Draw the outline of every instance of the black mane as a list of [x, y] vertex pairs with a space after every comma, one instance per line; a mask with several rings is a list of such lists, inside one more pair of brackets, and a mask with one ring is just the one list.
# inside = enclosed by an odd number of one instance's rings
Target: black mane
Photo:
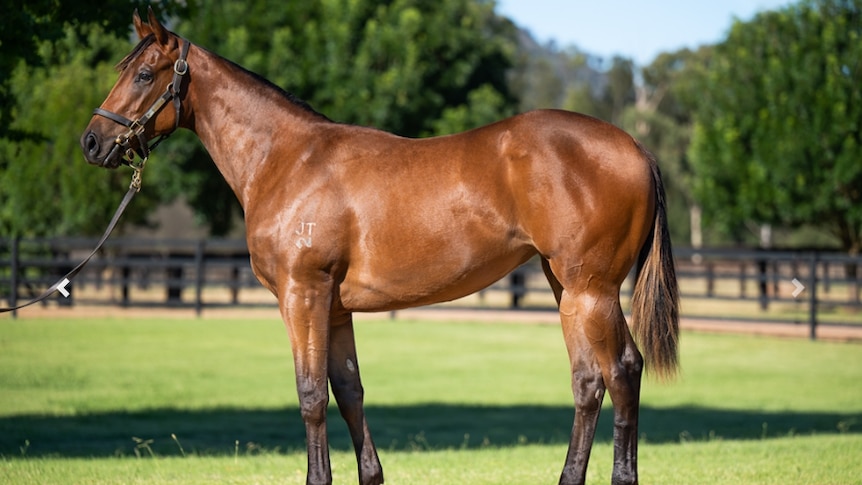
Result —
[[264, 77], [241, 66], [228, 60], [226, 61], [235, 66], [243, 72], [264, 85], [274, 90], [287, 100], [304, 111], [326, 120], [331, 121], [327, 116], [315, 110], [308, 102], [285, 90]]
[[[309, 103], [286, 91], [262, 76], [247, 69], [231, 61], [213, 53], [238, 69], [267, 87], [275, 91], [291, 103], [309, 113], [328, 121], [333, 121], [313, 108]], [[115, 67], [117, 71], [123, 71], [148, 47], [155, 41], [155, 37], [152, 33], [142, 39], [129, 54], [118, 63]]]

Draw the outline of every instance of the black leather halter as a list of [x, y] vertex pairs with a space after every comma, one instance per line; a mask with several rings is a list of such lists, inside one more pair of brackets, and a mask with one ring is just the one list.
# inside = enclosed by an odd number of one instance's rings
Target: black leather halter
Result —
[[[128, 127], [127, 132], [118, 135], [114, 142], [114, 146], [106, 159], [111, 159], [119, 149], [124, 151], [122, 158], [134, 171], [131, 184], [104, 233], [93, 251], [78, 265], [39, 296], [23, 304], [17, 304], [16, 288], [12, 288], [12, 296], [10, 300], [10, 307], [0, 307], [0, 313], [13, 312], [44, 300], [59, 290], [64, 290], [70, 282], [98, 252], [113, 231], [124, 211], [141, 187], [141, 174], [151, 150], [178, 128], [181, 106], [179, 95], [183, 76], [187, 74], [189, 67], [186, 58], [191, 44], [184, 38], [180, 56], [174, 65], [174, 74], [172, 82], [168, 85], [164, 94], [156, 100], [147, 112], [137, 120], [133, 121], [115, 113], [100, 108], [94, 109], [94, 114], [102, 116]], [[159, 137], [151, 146], [144, 137], [145, 126], [172, 98], [176, 112], [175, 129]], [[139, 147], [137, 153], [130, 143], [133, 136], [139, 140]], [[134, 158], [136, 153], [143, 159], [140, 163], [135, 163]]]
[[[172, 81], [168, 84], [165, 91], [140, 118], [134, 121], [116, 113], [100, 108], [96, 108], [93, 113], [102, 116], [127, 127], [127, 131], [118, 135], [114, 141], [114, 145], [106, 160], [111, 160], [119, 149], [123, 151], [122, 159], [130, 166], [136, 166], [134, 162], [135, 153], [143, 160], [138, 166], [143, 166], [152, 150], [172, 133], [178, 126], [180, 118], [181, 108], [180, 92], [183, 78], [188, 72], [189, 66], [186, 60], [191, 43], [182, 38], [182, 46], [180, 56], [174, 63], [174, 73]], [[161, 136], [150, 145], [144, 134], [146, 125], [166, 104], [172, 99], [176, 113], [174, 130]], [[130, 145], [133, 137], [138, 139], [138, 146], [137, 150]]]

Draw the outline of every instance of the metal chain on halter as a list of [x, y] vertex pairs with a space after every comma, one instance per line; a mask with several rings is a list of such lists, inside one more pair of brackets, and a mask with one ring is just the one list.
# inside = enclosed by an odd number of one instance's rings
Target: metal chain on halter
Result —
[[128, 165], [133, 169], [133, 172], [129, 189], [135, 189], [135, 192], [139, 192], [141, 188], [142, 184], [142, 173], [145, 167], [149, 157], [143, 157], [140, 162], [129, 161]]

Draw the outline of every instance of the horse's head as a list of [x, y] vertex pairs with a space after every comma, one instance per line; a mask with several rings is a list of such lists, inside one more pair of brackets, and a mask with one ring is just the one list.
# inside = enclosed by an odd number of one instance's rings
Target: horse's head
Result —
[[[94, 116], [85, 130], [80, 141], [86, 159], [89, 163], [109, 168], [115, 168], [123, 162], [132, 163], [135, 154], [146, 160], [152, 146], [147, 141], [157, 136], [165, 137], [176, 129], [180, 122], [183, 81], [188, 71], [186, 58], [190, 44], [162, 27], [151, 8], [148, 13], [149, 24], [144, 24], [136, 11], [133, 16], [134, 26], [140, 39], [138, 46], [118, 64], [119, 78], [102, 105], [94, 111]], [[173, 109], [161, 109], [173, 101]]]

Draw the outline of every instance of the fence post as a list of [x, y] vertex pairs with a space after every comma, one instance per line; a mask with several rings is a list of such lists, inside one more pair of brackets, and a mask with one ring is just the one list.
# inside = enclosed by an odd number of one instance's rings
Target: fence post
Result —
[[817, 275], [818, 253], [814, 251], [811, 255], [809, 263], [809, 276], [808, 289], [810, 290], [809, 295], [809, 318], [810, 332], [809, 336], [811, 340], [816, 340], [817, 314]]
[[707, 280], [706, 297], [710, 298], [714, 296], [715, 278], [714, 271], [714, 267], [712, 262], [708, 262], [706, 266]]
[[768, 276], [768, 262], [765, 258], [757, 261], [758, 278], [759, 300], [761, 310], [765, 311], [768, 310], [769, 301], [768, 290], [769, 277]]
[[130, 291], [129, 287], [130, 285], [131, 269], [129, 265], [130, 263], [127, 262], [122, 265], [120, 269], [121, 287], [121, 305], [124, 307], [128, 307], [130, 303]]
[[510, 307], [516, 309], [521, 307], [521, 300], [525, 293], [525, 277], [519, 268], [510, 273], [510, 284], [511, 300]]
[[203, 304], [202, 297], [202, 291], [204, 283], [204, 256], [206, 240], [204, 239], [200, 239], [197, 244], [195, 256], [196, 280], [196, 286], [195, 309], [196, 315], [201, 316]]
[[849, 281], [850, 293], [850, 301], [854, 304], [858, 305], [860, 302], [860, 289], [862, 289], [862, 285], [860, 285], [860, 276], [862, 276], [862, 259], [858, 259], [857, 253], [856, 257], [857, 259], [850, 262], [845, 265], [845, 271], [848, 273], [847, 278]]
[[[169, 252], [167, 253], [166, 282], [166, 304], [170, 305], [174, 304], [178, 306], [182, 305], [182, 293], [185, 282], [183, 272], [183, 255], [180, 253], [173, 254]], [[171, 261], [176, 257], [179, 261], [175, 264]]]
[[[17, 304], [18, 277], [19, 269], [19, 253], [20, 237], [16, 236], [11, 241], [10, 282], [11, 289], [9, 299], [10, 307], [14, 308]], [[12, 317], [16, 319], [17, 317], [17, 310], [12, 310]]]
[[240, 279], [240, 269], [233, 260], [233, 256], [231, 256], [231, 275], [230, 279], [231, 291], [231, 301], [233, 305], [239, 305], [239, 294], [241, 282]]
[[830, 274], [830, 265], [828, 260], [822, 261], [823, 273], [823, 278], [822, 276], [823, 283], [823, 287], [824, 293], [830, 293], [831, 281]]
[[781, 294], [779, 292], [781, 280], [780, 271], [780, 264], [778, 260], [773, 260], [771, 264], [772, 284], [772, 293], [777, 300]]

